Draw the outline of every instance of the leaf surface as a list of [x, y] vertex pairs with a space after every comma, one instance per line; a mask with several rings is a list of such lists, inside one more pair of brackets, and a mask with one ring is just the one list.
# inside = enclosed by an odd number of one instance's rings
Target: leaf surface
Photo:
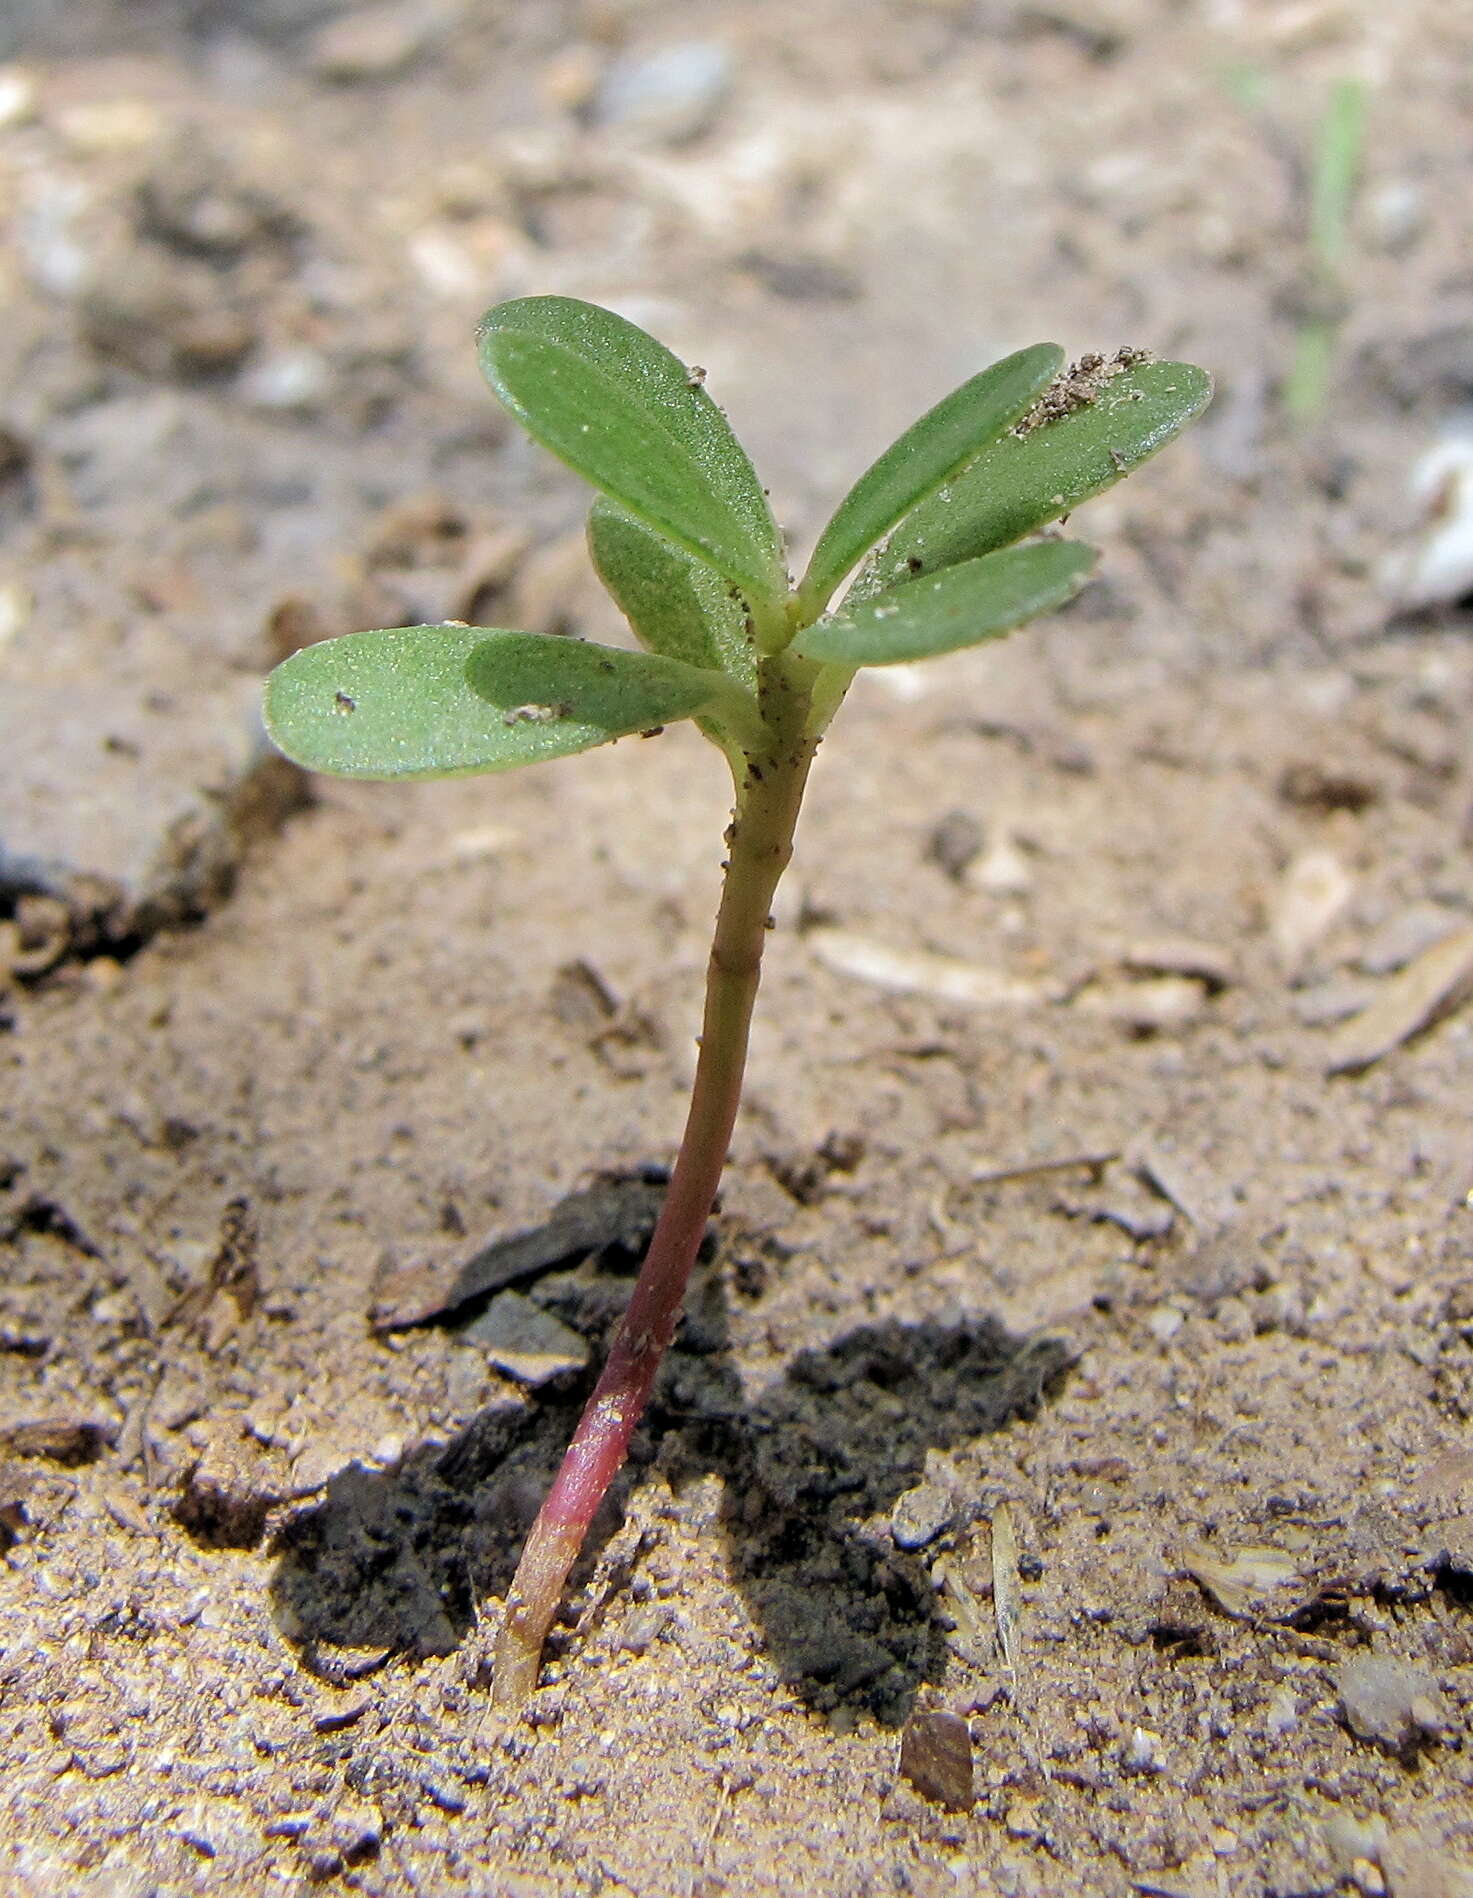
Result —
[[590, 551], [599, 576], [646, 649], [701, 667], [723, 671], [755, 691], [756, 657], [744, 605], [730, 583], [702, 561], [606, 499], [599, 498], [590, 511], [588, 525]]
[[796, 637], [792, 649], [801, 656], [831, 664], [880, 665], [913, 661], [982, 643], [1066, 602], [1085, 582], [1097, 556], [1094, 549], [1078, 542], [1050, 540], [995, 552], [901, 586], [815, 623]]
[[599, 306], [563, 296], [514, 299], [489, 311], [479, 327], [480, 364], [495, 393], [533, 437], [621, 506], [761, 600], [776, 600], [787, 587], [780, 538], [757, 477], [725, 418], [694, 375], [669, 350], [635, 325]]
[[821, 609], [849, 571], [903, 516], [952, 478], [1024, 414], [1063, 365], [1063, 352], [1054, 344], [1039, 344], [1010, 355], [963, 383], [906, 430], [856, 482], [823, 531], [799, 590], [804, 600]]
[[265, 718], [269, 734], [285, 754], [309, 769], [345, 776], [378, 779], [431, 778], [499, 771], [570, 754], [703, 712], [720, 712], [737, 689], [725, 678], [659, 655], [634, 653], [555, 636], [472, 627], [420, 626], [349, 634], [303, 649], [276, 668], [266, 684]]
[[1213, 386], [1206, 372], [1189, 364], [1148, 361], [1101, 380], [1092, 401], [1049, 420], [1020, 423], [902, 520], [892, 537], [860, 570], [850, 596], [870, 597], [918, 575], [935, 572], [1012, 544], [1113, 485], [1172, 440], [1209, 402]]

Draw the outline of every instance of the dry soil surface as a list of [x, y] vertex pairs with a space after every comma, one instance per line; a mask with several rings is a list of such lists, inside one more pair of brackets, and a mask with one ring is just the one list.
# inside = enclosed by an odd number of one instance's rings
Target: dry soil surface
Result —
[[[12, 791], [0, 1033], [0, 1886], [8, 1893], [549, 1893], [1466, 1894], [1473, 1890], [1473, 1226], [1469, 620], [1456, 577], [1417, 612], [1406, 573], [1473, 484], [1416, 497], [1412, 471], [1473, 396], [1473, 31], [1454, 0], [1058, 0], [325, 5], [69, 1], [0, 13], [1, 597]], [[801, 550], [844, 485], [923, 404], [1005, 350], [1051, 335], [1073, 352], [1130, 343], [1206, 363], [1220, 395], [1202, 427], [1075, 522], [1105, 550], [1101, 577], [1068, 612], [1001, 647], [859, 681], [823, 751], [771, 947], [746, 1106], [692, 1307], [525, 1721], [493, 1716], [477, 1670], [519, 1543], [630, 1281], [641, 1211], [624, 1188], [609, 1241], [530, 1269], [507, 1298], [400, 1331], [374, 1328], [385, 1298], [427, 1302], [495, 1237], [540, 1223], [570, 1192], [669, 1165], [687, 1079], [729, 787], [689, 727], [509, 779], [408, 787], [310, 785], [261, 769], [250, 704], [271, 660], [324, 632], [450, 616], [619, 637], [586, 576], [577, 485], [519, 438], [478, 384], [470, 336], [484, 305], [543, 289], [608, 300], [707, 368]], [[1365, 85], [1364, 153], [1338, 283], [1316, 280], [1307, 239], [1316, 130], [1342, 81]], [[1297, 338], [1319, 322], [1333, 351], [1328, 400], [1296, 420], [1284, 400]], [[47, 862], [16, 845], [22, 815], [61, 838]]]

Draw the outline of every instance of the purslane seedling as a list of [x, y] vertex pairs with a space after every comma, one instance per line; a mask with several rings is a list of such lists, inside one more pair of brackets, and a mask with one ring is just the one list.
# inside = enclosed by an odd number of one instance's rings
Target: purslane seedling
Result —
[[266, 689], [266, 724], [282, 751], [311, 770], [375, 779], [439, 777], [513, 769], [689, 718], [728, 758], [736, 788], [691, 1102], [662, 1212], [609, 1356], [522, 1554], [495, 1646], [492, 1698], [514, 1706], [535, 1686], [543, 1643], [592, 1517], [622, 1463], [671, 1337], [720, 1178], [738, 1107], [764, 940], [814, 754], [858, 667], [914, 661], [991, 640], [1068, 601], [1084, 583], [1097, 557], [1090, 547], [1043, 531], [1166, 445], [1210, 400], [1207, 373], [1130, 349], [1065, 366], [1055, 345], [1027, 347], [976, 375], [926, 413], [861, 476], [827, 524], [801, 580], [790, 581], [782, 538], [750, 462], [697, 374], [645, 332], [605, 309], [565, 297], [529, 297], [494, 307], [479, 328], [481, 364], [494, 392], [530, 434], [599, 490], [587, 524], [596, 569], [645, 650], [640, 653], [557, 636], [450, 624], [358, 632], [301, 650], [274, 671]]

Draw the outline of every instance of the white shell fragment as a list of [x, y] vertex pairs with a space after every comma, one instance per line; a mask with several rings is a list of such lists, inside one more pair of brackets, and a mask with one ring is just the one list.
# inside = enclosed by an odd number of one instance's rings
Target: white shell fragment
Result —
[[997, 969], [928, 951], [896, 948], [842, 929], [827, 927], [810, 930], [805, 939], [817, 958], [835, 972], [860, 979], [893, 992], [921, 994], [970, 1007], [982, 1008], [1035, 1006], [1056, 999], [1056, 992], [1038, 983], [1011, 976]]
[[1280, 965], [1290, 978], [1299, 972], [1310, 951], [1327, 933], [1347, 905], [1355, 885], [1335, 853], [1321, 848], [1301, 852], [1288, 864], [1270, 907], [1269, 932]]
[[1415, 543], [1394, 552], [1384, 561], [1380, 577], [1383, 591], [1400, 610], [1412, 612], [1454, 602], [1473, 591], [1473, 410], [1460, 411], [1441, 440], [1423, 454], [1411, 473], [1410, 490], [1421, 514]]

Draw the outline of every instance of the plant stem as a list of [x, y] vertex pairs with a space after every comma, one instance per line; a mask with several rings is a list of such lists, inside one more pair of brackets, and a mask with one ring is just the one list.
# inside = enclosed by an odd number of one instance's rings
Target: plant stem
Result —
[[592, 1518], [622, 1464], [676, 1326], [687, 1283], [714, 1201], [740, 1101], [751, 1019], [774, 891], [790, 858], [797, 816], [817, 740], [806, 735], [813, 668], [779, 653], [760, 662], [758, 694], [766, 732], [762, 746], [750, 752], [727, 841], [730, 848], [708, 969], [703, 1029], [686, 1127], [661, 1214], [607, 1362], [521, 1555], [493, 1653], [492, 1702], [516, 1707], [535, 1686], [544, 1641]]

